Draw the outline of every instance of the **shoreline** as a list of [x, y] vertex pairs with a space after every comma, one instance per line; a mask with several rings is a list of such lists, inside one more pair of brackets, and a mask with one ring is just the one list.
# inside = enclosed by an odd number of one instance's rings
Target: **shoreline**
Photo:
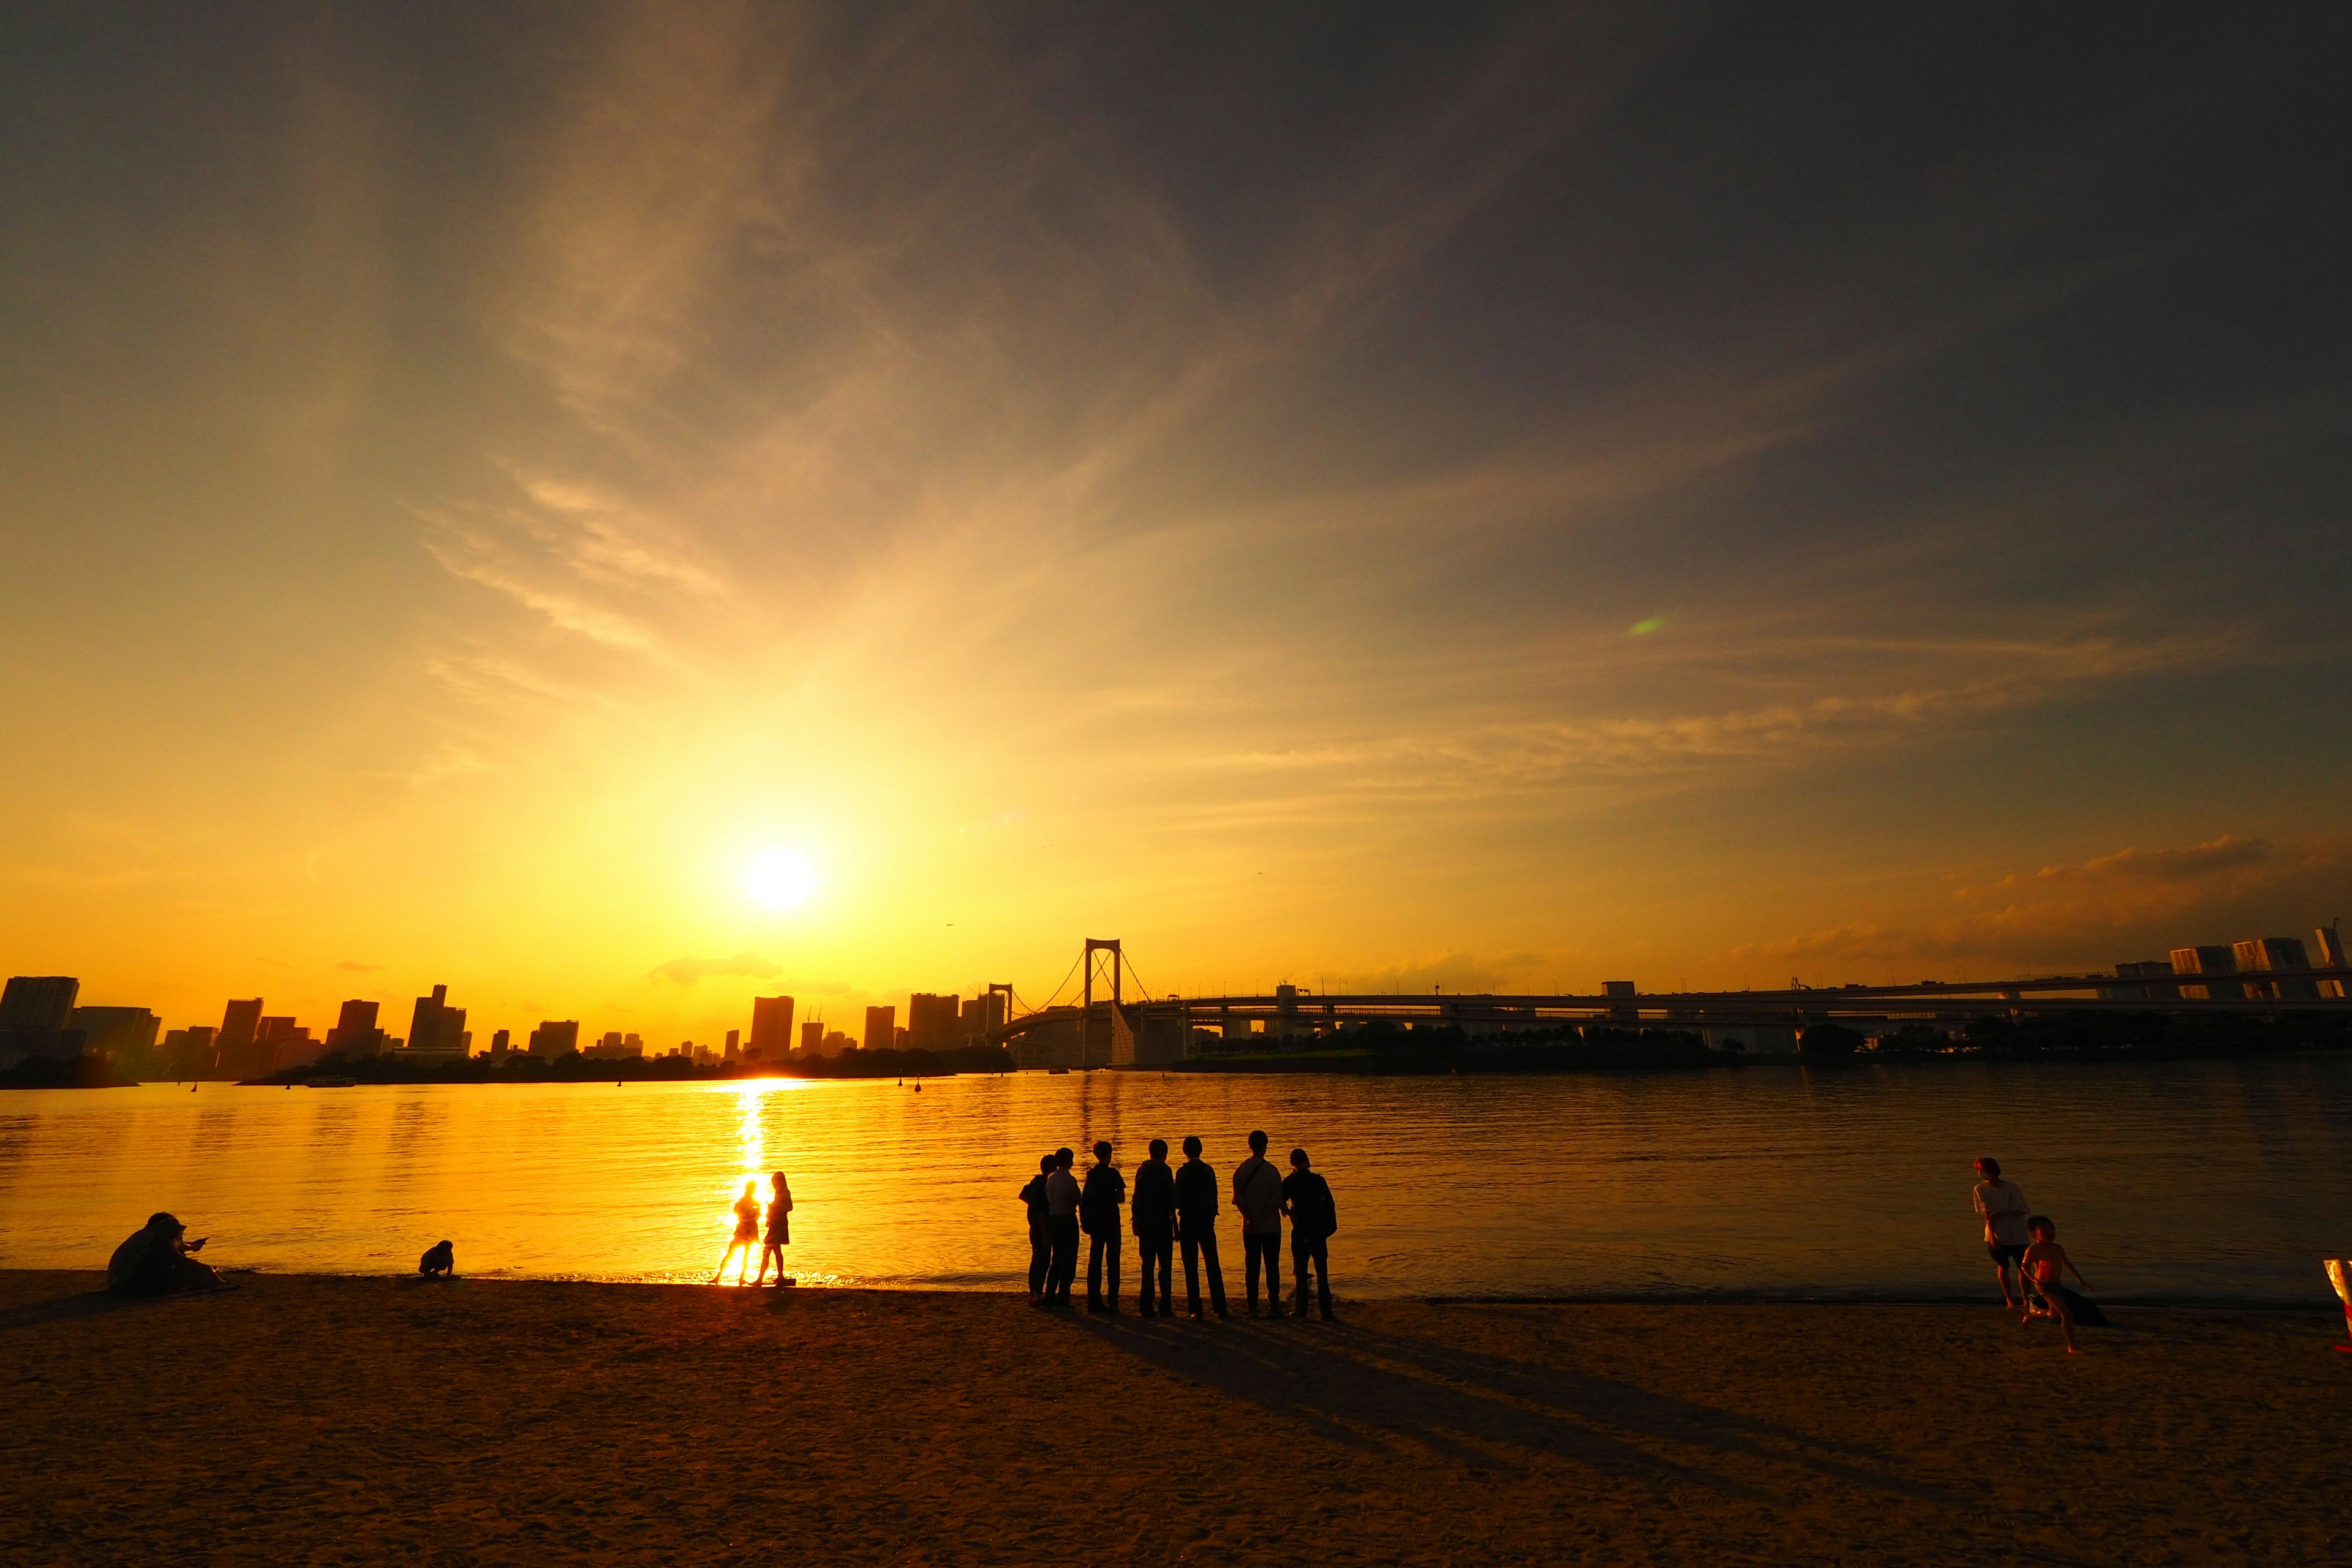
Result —
[[714, 1289], [527, 1280], [247, 1274], [236, 1292], [129, 1302], [92, 1292], [96, 1273], [0, 1270], [0, 1334], [20, 1375], [0, 1383], [0, 1449], [21, 1501], [0, 1518], [0, 1557], [28, 1563], [198, 1557], [243, 1562], [762, 1563], [796, 1555], [859, 1563], [1210, 1562], [1331, 1563], [1947, 1562], [2003, 1559], [2039, 1534], [2063, 1561], [2314, 1562], [2352, 1555], [2335, 1421], [2352, 1385], [2340, 1328], [2303, 1313], [2147, 1311], [2084, 1334], [2084, 1356], [1991, 1307], [1809, 1304], [1339, 1301], [1339, 1322], [1163, 1321], [1030, 1310], [1018, 1292]]

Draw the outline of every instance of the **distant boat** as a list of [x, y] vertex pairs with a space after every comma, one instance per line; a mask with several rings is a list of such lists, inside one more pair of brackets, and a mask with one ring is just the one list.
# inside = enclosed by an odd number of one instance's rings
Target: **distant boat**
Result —
[[356, 1087], [356, 1080], [350, 1078], [326, 1078], [309, 1080], [309, 1087], [319, 1089]]
[[1071, 1069], [1066, 1067], [1053, 1067], [1048, 1069], [1050, 1075], [1067, 1075]]

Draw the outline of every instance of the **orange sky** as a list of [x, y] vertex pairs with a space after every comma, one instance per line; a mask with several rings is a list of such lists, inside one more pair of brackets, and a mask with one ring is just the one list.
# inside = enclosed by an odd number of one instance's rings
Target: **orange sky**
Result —
[[[2062, 35], [2022, 53], [1959, 22], [1879, 18], [1767, 41], [1689, 18], [1219, 16], [1186, 32], [1085, 10], [1040, 33], [958, 8], [792, 13], [720, 5], [497, 21], [462, 8], [312, 21], [187, 15], [139, 34], [58, 21], [16, 57], [0, 119], [0, 563], [6, 571], [0, 962], [191, 1024], [253, 994], [320, 1028], [344, 995], [406, 1001], [442, 981], [482, 1032], [552, 1016], [709, 1041], [773, 989], [851, 1026], [866, 1001], [1009, 980], [1042, 1002], [1087, 935], [1119, 936], [1153, 988], [1696, 986], [2065, 970], [2323, 922], [2345, 906], [2345, 303], [2306, 229], [2326, 152], [2290, 133], [2322, 87], [2288, 40], [2151, 37], [2127, 58]], [[807, 857], [816, 892], [786, 913], [745, 897], [745, 866], [774, 847]]]

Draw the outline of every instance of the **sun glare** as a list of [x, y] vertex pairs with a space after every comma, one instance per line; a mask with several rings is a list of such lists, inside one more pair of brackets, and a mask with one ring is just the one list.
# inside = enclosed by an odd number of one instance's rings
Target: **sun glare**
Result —
[[772, 847], [755, 855], [743, 870], [742, 886], [747, 898], [755, 905], [772, 911], [785, 911], [802, 908], [814, 896], [818, 884], [817, 872], [807, 858], [796, 850]]

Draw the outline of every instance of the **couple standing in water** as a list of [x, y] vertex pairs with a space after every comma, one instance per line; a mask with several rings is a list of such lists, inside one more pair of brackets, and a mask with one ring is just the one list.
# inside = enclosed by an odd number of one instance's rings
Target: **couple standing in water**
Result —
[[[1143, 1317], [1172, 1317], [1172, 1255], [1181, 1249], [1189, 1316], [1202, 1319], [1201, 1275], [1206, 1268], [1211, 1309], [1222, 1319], [1228, 1315], [1214, 1226], [1221, 1201], [1215, 1172], [1202, 1160], [1200, 1138], [1186, 1137], [1183, 1165], [1171, 1169], [1165, 1140], [1151, 1141], [1149, 1159], [1136, 1173], [1132, 1200], [1108, 1142], [1097, 1142], [1083, 1186], [1072, 1173], [1075, 1153], [1066, 1147], [1041, 1158], [1039, 1173], [1019, 1194], [1028, 1214], [1031, 1247], [1029, 1287], [1032, 1306], [1068, 1308], [1075, 1279], [1078, 1237], [1089, 1237], [1088, 1311], [1117, 1313], [1123, 1207], [1141, 1255], [1142, 1276], [1137, 1306]], [[1307, 1273], [1315, 1271], [1320, 1317], [1332, 1321], [1327, 1241], [1337, 1230], [1336, 1207], [1327, 1181], [1312, 1170], [1305, 1149], [1291, 1151], [1292, 1175], [1284, 1178], [1265, 1158], [1266, 1133], [1250, 1133], [1251, 1155], [1233, 1173], [1233, 1199], [1243, 1218], [1248, 1313], [1257, 1318], [1259, 1279], [1264, 1275], [1267, 1315], [1283, 1317], [1278, 1256], [1283, 1218], [1289, 1217], [1297, 1298], [1290, 1315], [1307, 1316]]]
[[[756, 1287], [765, 1282], [771, 1258], [775, 1263], [778, 1287], [794, 1283], [785, 1271], [783, 1249], [789, 1243], [789, 1217], [793, 1203], [785, 1174], [780, 1171], [772, 1174], [772, 1193], [768, 1205], [765, 1238], [761, 1246], [757, 1276], [748, 1282]], [[747, 1283], [743, 1275], [750, 1266], [751, 1244], [761, 1241], [761, 1210], [756, 1180], [747, 1180], [741, 1196], [733, 1206], [737, 1220], [733, 1237], [710, 1283], [719, 1283], [728, 1264], [740, 1255], [738, 1284]]]

